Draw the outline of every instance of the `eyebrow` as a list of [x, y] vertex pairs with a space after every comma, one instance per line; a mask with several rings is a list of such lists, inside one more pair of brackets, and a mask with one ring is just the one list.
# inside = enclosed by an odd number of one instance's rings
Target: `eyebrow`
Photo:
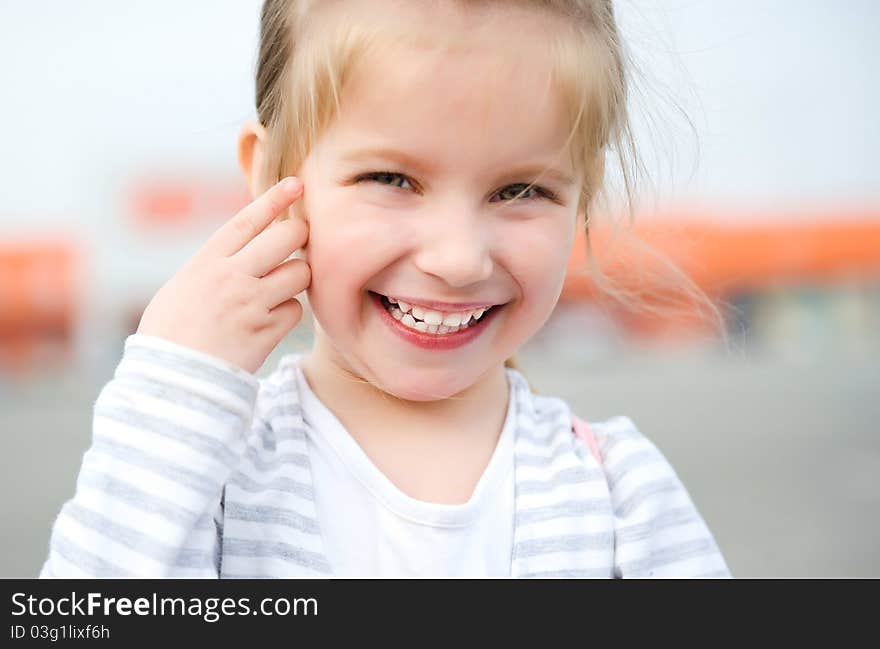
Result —
[[[342, 158], [342, 162], [360, 162], [370, 159], [382, 159], [394, 162], [416, 170], [420, 173], [428, 174], [432, 169], [430, 165], [407, 153], [386, 147], [376, 147], [359, 149], [350, 152]], [[571, 186], [575, 182], [570, 174], [549, 165], [532, 164], [514, 168], [504, 174], [504, 178], [536, 177], [543, 171], [543, 177], [551, 179], [565, 186]]]

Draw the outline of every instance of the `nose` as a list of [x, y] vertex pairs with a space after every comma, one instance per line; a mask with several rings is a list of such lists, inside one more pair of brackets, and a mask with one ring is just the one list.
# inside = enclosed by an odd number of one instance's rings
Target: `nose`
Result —
[[463, 208], [441, 210], [424, 217], [426, 225], [420, 246], [414, 257], [414, 263], [419, 270], [440, 279], [449, 285], [458, 288], [467, 286], [484, 281], [490, 277], [494, 267], [491, 255], [491, 239], [484, 222], [486, 215], [481, 216], [477, 210]]

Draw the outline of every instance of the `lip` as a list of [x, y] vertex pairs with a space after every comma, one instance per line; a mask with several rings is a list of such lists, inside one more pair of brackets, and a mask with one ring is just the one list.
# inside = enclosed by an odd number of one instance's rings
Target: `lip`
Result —
[[466, 302], [455, 303], [432, 300], [426, 300], [402, 296], [395, 294], [386, 294], [386, 298], [390, 295], [395, 298], [395, 300], [430, 309], [449, 313], [482, 308], [488, 308], [498, 305], [493, 302]]
[[380, 318], [386, 323], [393, 332], [404, 340], [421, 348], [440, 351], [454, 349], [467, 344], [475, 339], [485, 330], [496, 314], [505, 306], [501, 305], [490, 310], [475, 324], [457, 332], [439, 335], [420, 332], [405, 326], [391, 316], [382, 303], [381, 296], [373, 291], [369, 291], [369, 297], [378, 310]]

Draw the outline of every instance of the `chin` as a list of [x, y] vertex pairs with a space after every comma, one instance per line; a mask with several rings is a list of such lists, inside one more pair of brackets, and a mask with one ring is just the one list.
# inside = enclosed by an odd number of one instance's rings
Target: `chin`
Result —
[[417, 402], [426, 402], [446, 399], [459, 393], [469, 387], [468, 383], [463, 381], [460, 373], [450, 376], [426, 376], [425, 371], [416, 371], [402, 372], [391, 370], [394, 376], [390, 377], [375, 377], [371, 382], [384, 392], [401, 400]]

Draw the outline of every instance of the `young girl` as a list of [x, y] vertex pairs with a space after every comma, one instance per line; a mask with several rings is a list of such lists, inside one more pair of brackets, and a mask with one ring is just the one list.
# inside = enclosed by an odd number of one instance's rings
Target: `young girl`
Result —
[[[569, 250], [602, 183], [604, 154], [625, 136], [624, 70], [610, 0], [514, 0], [418, 2], [403, 0], [265, 0], [256, 87], [259, 122], [246, 125], [239, 139], [239, 160], [256, 200], [225, 224], [152, 300], [116, 371], [95, 404], [93, 444], [85, 454], [75, 494], [56, 518], [42, 577], [722, 577], [730, 574], [712, 536], [671, 466], [626, 416], [583, 426], [561, 399], [535, 395], [510, 358], [548, 319], [562, 290]], [[286, 355], [269, 379], [259, 380], [253, 374], [304, 313], [295, 295], [305, 290], [314, 313], [315, 340], [310, 355]]]

